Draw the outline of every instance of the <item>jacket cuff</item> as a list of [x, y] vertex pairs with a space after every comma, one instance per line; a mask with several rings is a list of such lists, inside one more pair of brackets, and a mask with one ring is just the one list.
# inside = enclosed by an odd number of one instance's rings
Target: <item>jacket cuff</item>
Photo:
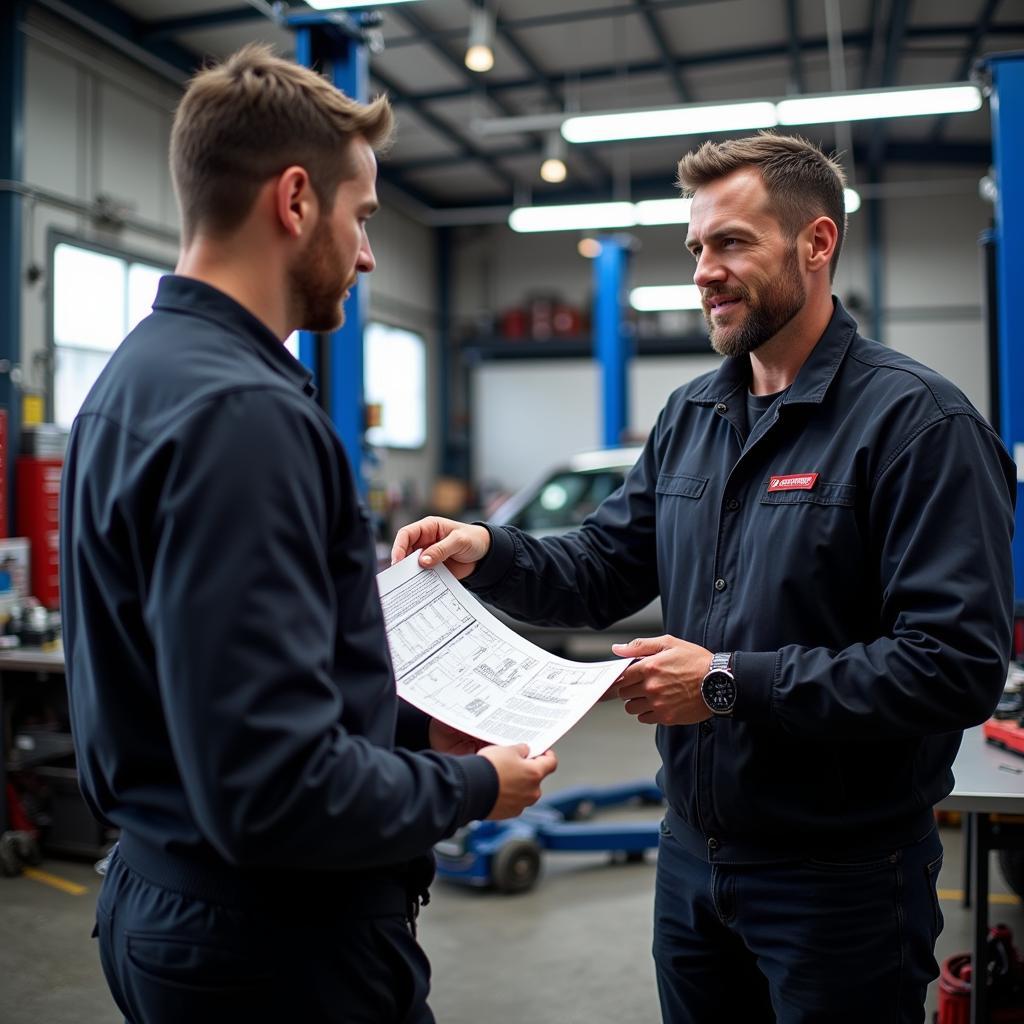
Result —
[[509, 571], [513, 563], [515, 551], [514, 543], [508, 531], [499, 527], [495, 527], [485, 522], [477, 522], [472, 525], [484, 526], [490, 535], [491, 543], [489, 551], [480, 561], [472, 575], [463, 582], [471, 591], [484, 590], [499, 583]]
[[409, 750], [418, 751], [430, 749], [429, 726], [431, 719], [429, 715], [405, 701], [400, 699], [398, 703], [398, 711], [396, 725], [395, 746]]
[[735, 652], [732, 669], [736, 682], [737, 697], [733, 717], [741, 721], [752, 721], [772, 717], [772, 700], [778, 656], [776, 652]]
[[497, 771], [490, 761], [478, 755], [454, 757], [454, 762], [463, 775], [465, 786], [465, 795], [459, 815], [458, 826], [463, 825], [471, 821], [484, 819], [491, 811], [496, 803], [499, 791], [499, 783]]

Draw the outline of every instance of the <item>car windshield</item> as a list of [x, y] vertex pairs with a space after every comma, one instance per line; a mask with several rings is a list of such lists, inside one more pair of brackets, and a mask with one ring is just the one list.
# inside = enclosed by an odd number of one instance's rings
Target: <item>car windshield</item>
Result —
[[528, 532], [566, 530], [576, 527], [606, 498], [622, 484], [625, 471], [619, 467], [587, 471], [565, 471], [557, 473], [548, 479], [538, 492], [513, 520], [512, 524]]

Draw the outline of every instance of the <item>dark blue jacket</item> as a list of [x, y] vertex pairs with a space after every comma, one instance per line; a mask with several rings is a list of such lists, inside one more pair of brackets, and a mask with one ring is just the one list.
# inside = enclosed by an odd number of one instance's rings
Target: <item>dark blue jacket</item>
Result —
[[[497, 774], [486, 759], [395, 749], [398, 704], [375, 581], [375, 554], [366, 514], [357, 501], [344, 451], [331, 422], [313, 400], [308, 374], [264, 325], [223, 293], [192, 279], [164, 277], [152, 313], [121, 344], [92, 390], [72, 429], [64, 475], [61, 517], [62, 610], [71, 714], [82, 789], [93, 811], [151, 848], [212, 865], [283, 869], [355, 869], [412, 859], [470, 819], [486, 816], [497, 797]], [[425, 719], [410, 712], [405, 741], [426, 745]]]
[[[537, 540], [510, 528], [492, 529], [493, 549], [468, 582], [473, 589], [515, 617], [539, 623], [602, 628], [661, 595], [667, 632], [715, 651], [733, 651], [739, 697], [733, 717], [657, 730], [670, 813], [692, 850], [716, 860], [775, 860], [809, 848], [874, 848], [917, 838], [929, 827], [932, 806], [952, 789], [951, 767], [964, 728], [987, 718], [1003, 689], [1011, 641], [1013, 595], [1011, 541], [1016, 484], [1014, 467], [998, 437], [959, 390], [924, 365], [858, 335], [855, 323], [837, 302], [831, 323], [792, 384], [747, 437], [745, 407], [749, 359], [731, 359], [672, 394], [626, 483], [571, 535]], [[806, 476], [780, 489], [773, 477]]]

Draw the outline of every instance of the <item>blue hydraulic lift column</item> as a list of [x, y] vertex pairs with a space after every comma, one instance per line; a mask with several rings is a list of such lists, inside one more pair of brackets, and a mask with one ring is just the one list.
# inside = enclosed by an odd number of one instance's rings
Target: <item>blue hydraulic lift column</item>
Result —
[[996, 277], [1000, 366], [1000, 422], [1002, 436], [1017, 465], [1017, 493], [1016, 526], [1013, 547], [1016, 603], [1019, 611], [1024, 599], [1024, 448], [1024, 304], [1019, 301], [1020, 283], [1024, 278], [1024, 52], [992, 56], [985, 63], [991, 75], [992, 87], [990, 98], [994, 167], [997, 189], [995, 208]]
[[[329, 335], [326, 367], [319, 365], [315, 334], [300, 332], [299, 346], [300, 360], [313, 371], [321, 388], [326, 387], [328, 410], [346, 450], [360, 494], [365, 497], [367, 487], [364, 470], [365, 410], [363, 384], [363, 335], [367, 310], [367, 287], [363, 282], [352, 287], [345, 305], [345, 323]], [[317, 62], [325, 60], [329, 63], [331, 82], [347, 95], [362, 102], [368, 99], [368, 62], [367, 47], [350, 33], [340, 30], [337, 19], [305, 15], [288, 20], [296, 32], [296, 61], [311, 67]]]
[[[299, 331], [298, 359], [313, 373], [315, 383], [320, 386], [317, 346], [317, 336], [314, 332], [306, 331]], [[307, 67], [312, 67], [313, 63], [312, 44], [312, 31], [310, 27], [306, 26], [297, 29], [295, 33], [296, 45], [296, 62]]]
[[[20, 361], [22, 279], [22, 197], [14, 191], [0, 191], [0, 361], [6, 366], [0, 373], [0, 407], [7, 409], [7, 462], [0, 469], [6, 477], [3, 492], [9, 529], [13, 529], [13, 465], [19, 446], [21, 410], [19, 392], [12, 380], [12, 370]], [[0, 180], [21, 182], [23, 173], [23, 146], [25, 47], [20, 25], [26, 4], [21, 0], [0, 5]]]
[[629, 420], [628, 397], [628, 366], [631, 353], [630, 339], [626, 336], [623, 319], [624, 297], [629, 250], [623, 239], [616, 236], [603, 236], [599, 239], [600, 251], [594, 261], [594, 300], [593, 315], [594, 349], [601, 370], [602, 422], [602, 443], [605, 448], [621, 445]]

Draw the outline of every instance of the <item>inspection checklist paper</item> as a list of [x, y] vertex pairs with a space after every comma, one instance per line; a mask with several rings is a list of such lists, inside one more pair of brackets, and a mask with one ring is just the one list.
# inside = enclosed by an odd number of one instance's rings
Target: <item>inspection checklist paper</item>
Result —
[[443, 565], [427, 568], [418, 565], [418, 552], [380, 573], [377, 578], [399, 696], [437, 720], [491, 744], [527, 743], [532, 757], [547, 750], [589, 710], [630, 663], [622, 659], [597, 663], [578, 663], [556, 657], [525, 640], [491, 614]]

